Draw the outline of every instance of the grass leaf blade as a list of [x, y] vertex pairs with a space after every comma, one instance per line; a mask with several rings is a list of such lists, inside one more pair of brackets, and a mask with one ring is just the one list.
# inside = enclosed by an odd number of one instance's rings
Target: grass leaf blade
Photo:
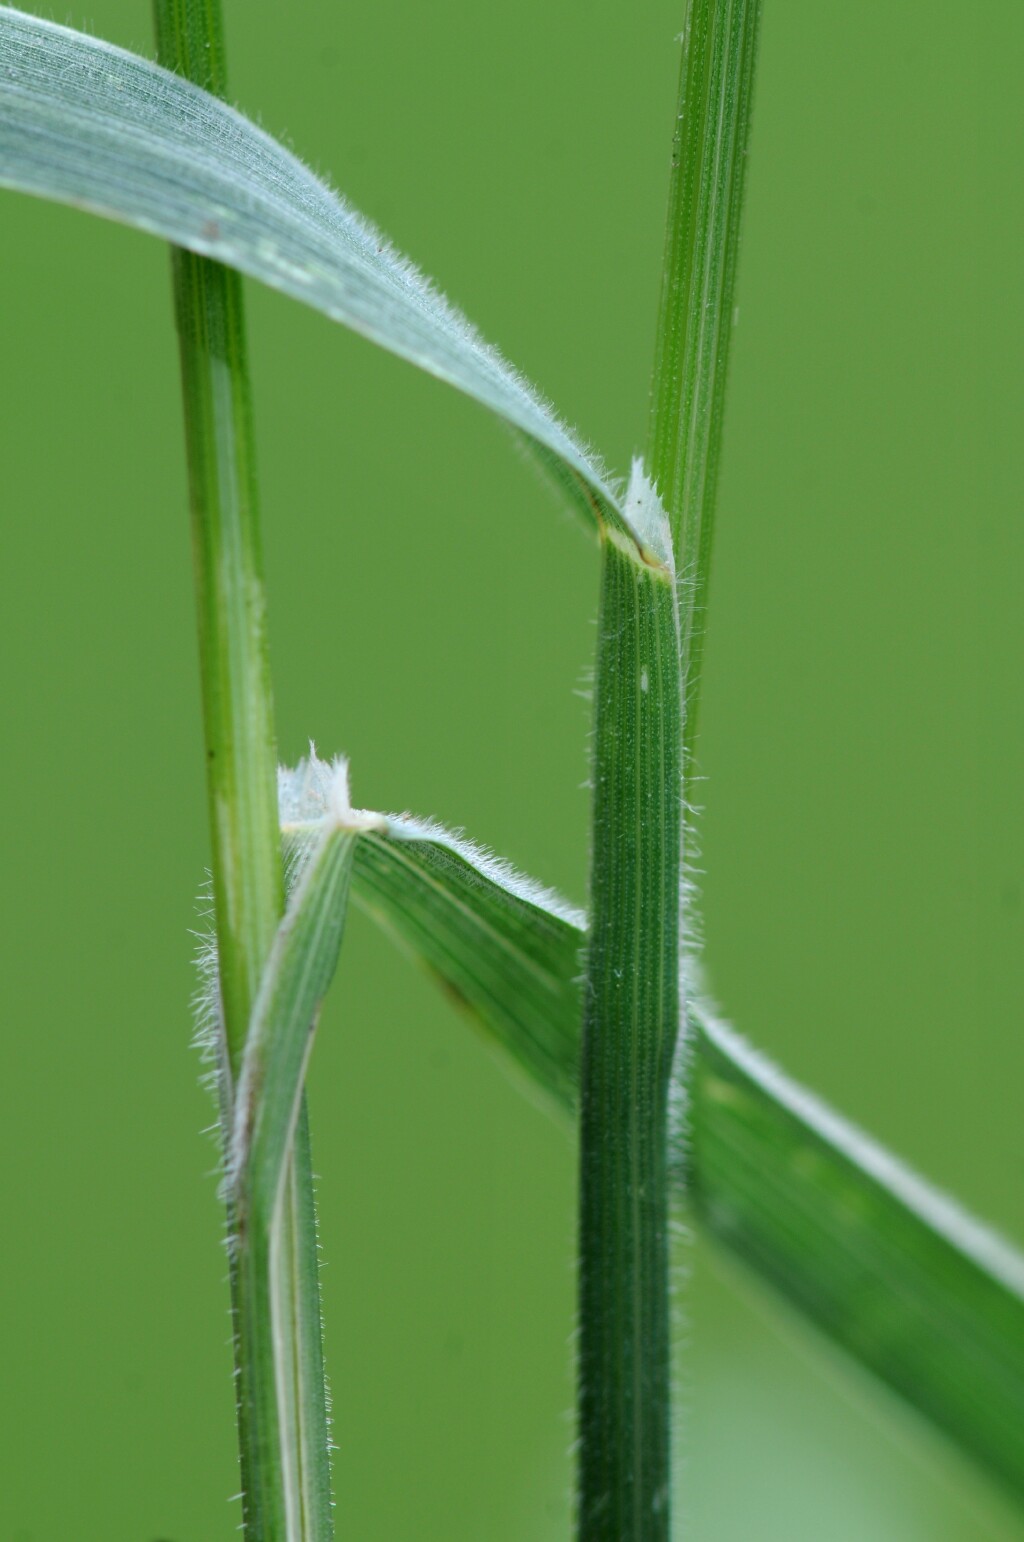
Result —
[[[1024, 1257], [969, 1217], [746, 1045], [698, 1002], [691, 1001], [690, 1195], [700, 1227], [833, 1341], [1024, 1499]], [[580, 1029], [582, 917], [523, 878], [508, 886], [499, 866], [474, 861], [472, 847], [429, 826], [431, 837], [395, 842], [401, 859], [392, 862], [390, 834], [359, 841], [355, 857], [353, 897], [454, 993], [494, 1043], [505, 1049], [568, 1117], [575, 1108]], [[447, 840], [459, 852], [457, 863], [449, 862]]]
[[[574, 920], [538, 901], [525, 903], [474, 864], [466, 854], [453, 851], [438, 834], [410, 840], [389, 832], [359, 841], [354, 862], [353, 898], [444, 991], [470, 1017], [489, 1042], [530, 1078], [532, 1090], [564, 1117], [572, 1116], [577, 1104], [582, 990], [581, 960], [586, 941], [581, 912]], [[538, 1002], [538, 978], [547, 999]]]
[[484, 853], [435, 826], [392, 817], [386, 834], [371, 833], [361, 838], [356, 849], [354, 898], [482, 1025], [496, 1044], [516, 1059], [533, 1094], [540, 1092], [564, 1111], [573, 1107], [577, 1096], [582, 929], [582, 916], [535, 886], [517, 885], [509, 870], [489, 861]]
[[78, 207], [128, 224], [247, 274], [337, 320], [489, 407], [519, 433], [589, 525], [604, 523], [633, 540], [629, 521], [601, 465], [524, 381], [386, 240], [284, 147], [222, 101], [146, 60], [93, 38], [0, 6], [0, 184]]
[[854, 1358], [872, 1370], [1024, 1499], [1024, 1258], [747, 1046], [740, 1037], [708, 1016], [702, 1026], [693, 1082], [692, 1180], [696, 1210], [714, 1236]]

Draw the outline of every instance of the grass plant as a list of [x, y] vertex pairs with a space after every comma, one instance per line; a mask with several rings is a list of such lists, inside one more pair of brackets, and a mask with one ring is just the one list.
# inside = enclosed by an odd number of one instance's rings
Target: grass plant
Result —
[[[674, 1204], [1022, 1499], [1024, 1495], [1024, 1259], [775, 1068], [721, 1021], [699, 988], [687, 856], [688, 783], [696, 739], [713, 528], [759, 23], [759, 0], [687, 0], [646, 459], [619, 479], [553, 414], [544, 400], [387, 241], [285, 148], [226, 104], [225, 41], [216, 0], [155, 0], [158, 64], [13, 9], [0, 8], [0, 184], [117, 220], [171, 243], [192, 512], [216, 931], [207, 1007], [217, 1067], [230, 1257], [245, 1542], [329, 1542], [334, 1532], [309, 1127], [303, 1087], [321, 1005], [337, 966], [350, 894], [444, 985], [560, 1116], [579, 1120], [578, 1536], [581, 1542], [667, 1542], [687, 1501], [673, 1506], [668, 1229]], [[346, 762], [310, 760], [278, 777], [241, 275], [278, 289], [465, 393], [502, 419], [601, 549], [594, 711], [591, 877], [587, 915], [437, 824], [351, 807]]]

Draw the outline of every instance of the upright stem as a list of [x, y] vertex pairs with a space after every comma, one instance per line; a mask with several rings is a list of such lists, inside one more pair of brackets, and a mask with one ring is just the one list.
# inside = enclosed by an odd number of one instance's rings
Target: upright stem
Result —
[[683, 779], [695, 742], [711, 539], [760, 0], [688, 0], [653, 384], [647, 470], [668, 515], [667, 564], [654, 567], [609, 532], [604, 532], [596, 683], [592, 882], [581, 1066], [579, 1363], [579, 1542], [666, 1542], [670, 1534], [670, 1422], [667, 1152], [668, 1088], [681, 1016], [680, 955]]
[[[172, 253], [175, 306], [180, 345], [191, 505], [222, 1017], [221, 1104], [226, 1136], [230, 1129], [234, 1089], [261, 976], [285, 906], [276, 788], [276, 749], [258, 515], [257, 486], [241, 282], [236, 272], [177, 248]], [[315, 1223], [306, 1113], [303, 1105], [272, 1237], [260, 1251], [267, 1265], [255, 1270], [245, 1252], [255, 1241], [235, 1235], [233, 1205], [229, 1198], [237, 1397], [244, 1523], [247, 1542], [324, 1542], [331, 1536], [326, 1398], [323, 1377]], [[220, 0], [153, 0], [160, 62], [220, 96], [226, 91]]]
[[681, 691], [675, 586], [672, 568], [653, 568], [611, 533], [603, 539], [596, 684], [592, 877], [580, 1084], [579, 1468], [578, 1529], [579, 1542], [666, 1542], [670, 1534], [671, 1423], [669, 1366], [667, 1121], [669, 1088], [680, 1013], [679, 970], [681, 835]]
[[696, 742], [707, 595], [729, 346], [734, 322], [735, 279], [761, 0], [687, 0], [677, 115], [673, 144], [665, 254], [651, 397], [647, 468], [669, 515], [677, 559], [686, 708], [684, 728], [687, 765]]
[[283, 871], [276, 794], [276, 752], [256, 496], [256, 486], [240, 277], [223, 266], [174, 248], [172, 262], [181, 359], [189, 467], [209, 804], [222, 1005], [228, 1063], [232, 1082], [237, 1073], [261, 973], [284, 908]]

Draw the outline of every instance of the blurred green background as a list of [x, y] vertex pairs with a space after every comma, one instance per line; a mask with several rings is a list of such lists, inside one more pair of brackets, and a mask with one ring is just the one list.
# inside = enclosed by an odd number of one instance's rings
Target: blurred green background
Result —
[[[1024, 14], [1017, 0], [867, 0], [855, 7], [766, 0], [714, 578], [699, 787], [708, 971], [725, 1010], [762, 1048], [1010, 1235], [1024, 1241], [1021, 712], [1024, 305], [1021, 301]], [[2, 1542], [215, 1542], [238, 1521], [225, 1274], [206, 1102], [188, 1043], [195, 897], [207, 858], [181, 424], [166, 252], [153, 240], [5, 194], [2, 247], [5, 555], [0, 567], [6, 829], [0, 1147], [5, 1192], [0, 1304]], [[441, 816], [582, 900], [586, 875], [587, 674], [594, 638], [596, 556], [481, 411], [288, 301], [248, 291], [282, 756], [349, 751], [358, 802]], [[568, 1537], [574, 1150], [415, 971], [356, 915], [311, 1070], [341, 1537], [482, 1542]], [[287, 8], [226, 3], [234, 96], [382, 224], [620, 468], [643, 438], [682, 1], [522, 0], [512, 8], [293, 0]], [[957, 1456], [699, 1243], [681, 1247], [681, 1504], [696, 1542], [945, 1542], [1024, 1537], [1022, 1518]], [[54, 14], [149, 54], [146, 0], [95, 0]]]

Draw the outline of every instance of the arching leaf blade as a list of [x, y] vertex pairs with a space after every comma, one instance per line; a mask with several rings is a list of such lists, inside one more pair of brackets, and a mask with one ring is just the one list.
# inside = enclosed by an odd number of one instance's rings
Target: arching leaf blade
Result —
[[358, 841], [353, 898], [413, 957], [522, 1069], [529, 1090], [567, 1112], [575, 1102], [578, 1072], [582, 916], [566, 907], [548, 908], [539, 893], [515, 892], [480, 868], [480, 851], [438, 829], [392, 818], [388, 835], [369, 834]]
[[0, 184], [111, 218], [232, 267], [322, 312], [487, 406], [520, 433], [581, 515], [635, 537], [619, 497], [600, 463], [524, 380], [386, 239], [283, 146], [221, 100], [131, 52], [10, 8], [0, 8]]
[[[676, 1142], [688, 1141], [690, 1196], [700, 1228], [802, 1316], [945, 1433], [1016, 1494], [1024, 1499], [1024, 1256], [970, 1217], [765, 1059], [691, 996], [692, 1106], [676, 1129]], [[581, 1009], [580, 957], [584, 918], [529, 882], [486, 866], [468, 844], [426, 825], [429, 839], [394, 831], [358, 841], [354, 862], [353, 895], [443, 985], [567, 1116], [575, 1108]]]

